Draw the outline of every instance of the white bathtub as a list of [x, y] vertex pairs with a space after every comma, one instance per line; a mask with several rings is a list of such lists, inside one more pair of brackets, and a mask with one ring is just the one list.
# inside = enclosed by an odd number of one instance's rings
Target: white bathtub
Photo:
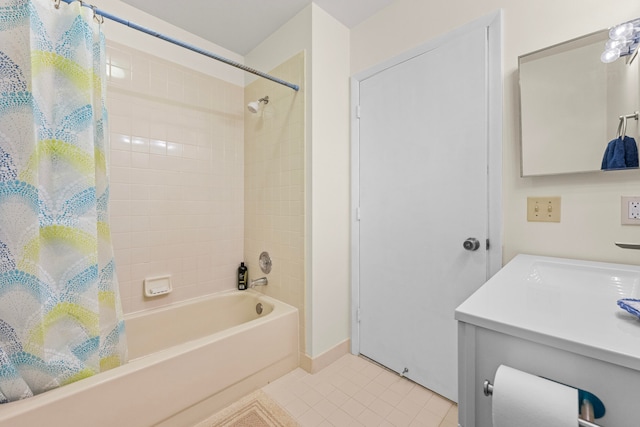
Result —
[[[190, 426], [205, 418], [233, 401], [298, 367], [298, 314], [295, 308], [251, 290], [226, 292], [193, 300], [163, 308], [130, 315], [125, 318], [129, 348], [129, 364], [24, 400], [0, 405], [0, 426], [102, 427]], [[258, 303], [262, 303], [263, 311], [259, 316], [255, 310]]]

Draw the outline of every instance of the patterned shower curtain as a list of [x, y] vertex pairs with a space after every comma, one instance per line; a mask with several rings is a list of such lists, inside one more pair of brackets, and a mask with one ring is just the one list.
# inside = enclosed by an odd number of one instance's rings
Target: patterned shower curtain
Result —
[[126, 361], [126, 344], [108, 221], [107, 118], [105, 104], [105, 41], [91, 9], [76, 2], [55, 8], [53, 0], [0, 0], [0, 404], [26, 398], [122, 364]]

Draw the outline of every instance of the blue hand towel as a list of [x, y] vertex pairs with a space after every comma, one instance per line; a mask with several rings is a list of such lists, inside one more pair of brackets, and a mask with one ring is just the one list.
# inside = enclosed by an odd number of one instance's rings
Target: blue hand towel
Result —
[[626, 136], [623, 138], [617, 138], [609, 142], [603, 157], [601, 169], [604, 170], [611, 169], [634, 168], [639, 166], [638, 151], [636, 142], [634, 138]]

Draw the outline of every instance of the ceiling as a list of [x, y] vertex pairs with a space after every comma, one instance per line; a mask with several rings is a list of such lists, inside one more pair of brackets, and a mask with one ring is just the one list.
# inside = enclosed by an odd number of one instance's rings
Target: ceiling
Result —
[[[313, 1], [311, 0], [191, 0], [187, 2], [178, 0], [121, 0], [130, 5], [199, 36], [235, 53], [245, 55]], [[313, 2], [347, 27], [352, 28], [395, 0], [315, 0]]]

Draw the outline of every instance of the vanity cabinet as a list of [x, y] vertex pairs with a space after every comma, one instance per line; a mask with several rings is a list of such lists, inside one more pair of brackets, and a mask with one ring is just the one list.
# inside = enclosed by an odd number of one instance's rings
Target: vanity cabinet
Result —
[[456, 309], [455, 317], [458, 321], [458, 337], [459, 425], [463, 427], [492, 427], [491, 405], [493, 397], [484, 395], [483, 386], [485, 379], [493, 383], [496, 371], [501, 364], [592, 393], [604, 403], [606, 410], [604, 417], [595, 420], [596, 425], [612, 427], [637, 427], [640, 423], [640, 416], [637, 408], [640, 403], [640, 320], [617, 307], [616, 300], [623, 298], [640, 298], [640, 267], [635, 266], [524, 255], [518, 255], [475, 293]]

